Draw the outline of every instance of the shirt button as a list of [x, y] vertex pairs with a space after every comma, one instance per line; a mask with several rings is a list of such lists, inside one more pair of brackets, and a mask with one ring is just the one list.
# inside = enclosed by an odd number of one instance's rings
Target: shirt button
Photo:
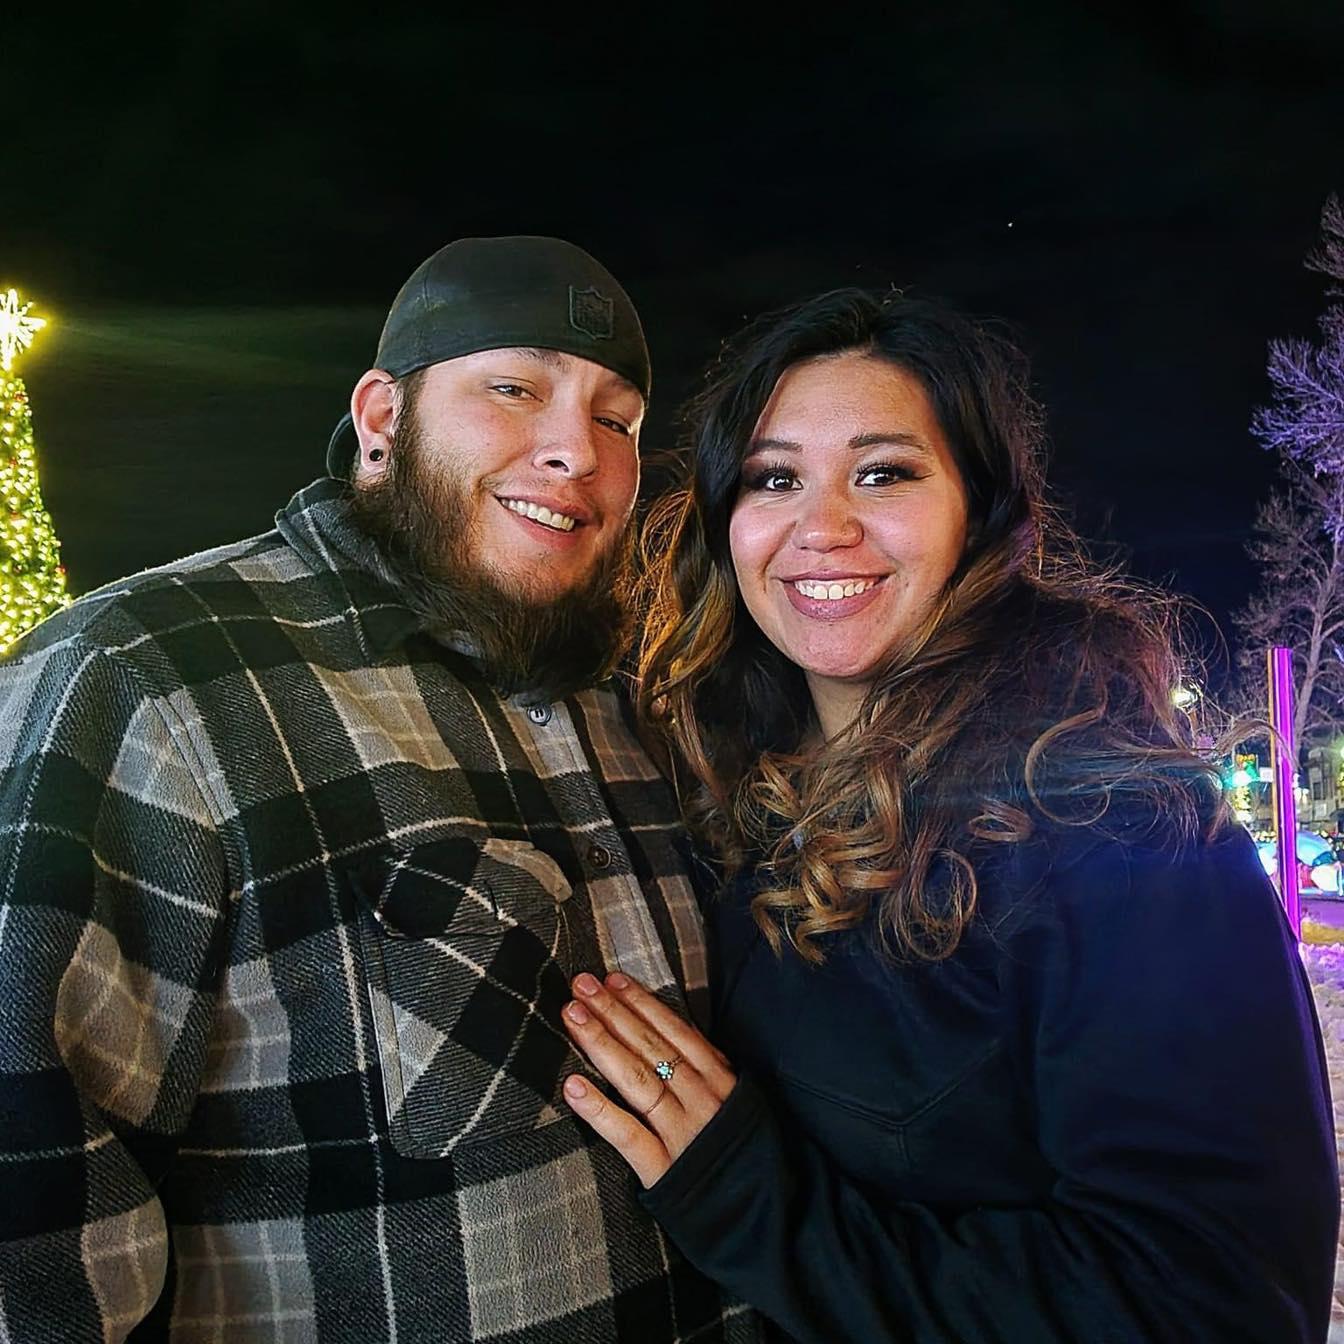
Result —
[[530, 706], [527, 711], [529, 719], [535, 724], [544, 725], [550, 722], [553, 712], [552, 707], [548, 704]]
[[594, 844], [588, 851], [588, 861], [595, 869], [604, 869], [611, 865], [612, 859], [612, 853], [603, 846]]

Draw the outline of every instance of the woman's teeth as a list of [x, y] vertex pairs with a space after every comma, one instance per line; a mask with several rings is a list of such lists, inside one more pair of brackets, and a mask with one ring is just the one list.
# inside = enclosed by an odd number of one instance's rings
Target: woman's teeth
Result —
[[854, 596], [868, 590], [879, 581], [873, 578], [836, 582], [824, 582], [809, 580], [796, 580], [793, 586], [804, 596], [814, 600], [835, 601]]
[[539, 522], [546, 526], [565, 532], [572, 531], [576, 524], [576, 519], [532, 503], [511, 499], [502, 499], [503, 506], [518, 514]]

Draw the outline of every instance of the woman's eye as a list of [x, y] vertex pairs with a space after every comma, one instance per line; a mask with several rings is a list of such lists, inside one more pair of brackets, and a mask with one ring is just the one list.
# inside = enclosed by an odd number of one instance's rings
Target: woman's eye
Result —
[[909, 467], [893, 464], [878, 464], [861, 469], [857, 481], [862, 485], [883, 486], [915, 479], [915, 474]]
[[783, 492], [797, 488], [797, 478], [791, 470], [781, 468], [763, 468], [748, 475], [745, 481], [747, 489], [754, 491]]

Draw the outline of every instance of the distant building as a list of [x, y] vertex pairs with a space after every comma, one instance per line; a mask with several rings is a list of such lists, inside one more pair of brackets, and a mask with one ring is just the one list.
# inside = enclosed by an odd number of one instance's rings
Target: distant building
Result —
[[1335, 834], [1340, 830], [1341, 812], [1344, 808], [1344, 792], [1341, 777], [1344, 772], [1344, 757], [1338, 744], [1327, 746], [1312, 746], [1304, 751], [1305, 767], [1300, 776], [1301, 787], [1298, 792], [1298, 818], [1303, 827], [1326, 834]]
[[[1296, 814], [1299, 828], [1334, 837], [1344, 831], [1344, 757], [1339, 746], [1311, 746], [1303, 751], [1302, 766], [1296, 775], [1297, 787], [1295, 791]], [[1256, 777], [1253, 783], [1232, 788], [1229, 799], [1237, 815], [1257, 837], [1268, 837], [1273, 831], [1272, 773], [1268, 765], [1260, 764], [1245, 771]], [[1250, 767], [1248, 758], [1238, 757], [1237, 761]]]

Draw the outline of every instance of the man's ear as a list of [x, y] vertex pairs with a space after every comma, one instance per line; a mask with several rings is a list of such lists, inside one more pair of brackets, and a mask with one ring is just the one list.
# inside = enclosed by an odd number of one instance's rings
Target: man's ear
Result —
[[395, 420], [394, 379], [385, 370], [371, 369], [364, 374], [356, 384], [351, 397], [351, 415], [359, 447], [356, 477], [378, 477], [387, 469]]

